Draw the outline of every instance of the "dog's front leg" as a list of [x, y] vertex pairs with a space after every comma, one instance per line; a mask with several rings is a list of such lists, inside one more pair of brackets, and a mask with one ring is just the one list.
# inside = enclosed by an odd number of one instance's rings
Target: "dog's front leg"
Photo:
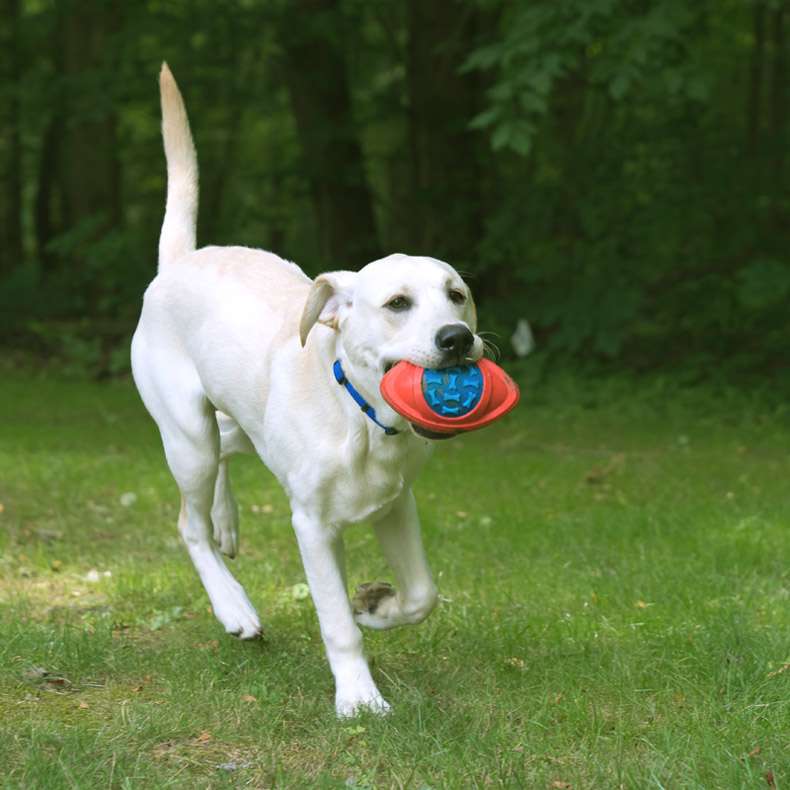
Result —
[[354, 621], [343, 578], [341, 536], [307, 515], [294, 513], [293, 522], [308, 583], [315, 606], [328, 659], [336, 684], [336, 712], [339, 717], [353, 716], [364, 708], [381, 713], [387, 712], [390, 706], [382, 697], [373, 680], [362, 649], [362, 634]]
[[395, 576], [397, 589], [386, 583], [377, 582], [360, 585], [352, 602], [352, 606], [357, 623], [375, 629], [387, 629], [400, 625], [418, 623], [425, 619], [435, 607], [438, 596], [423, 549], [418, 515], [415, 500], [411, 490], [406, 490], [389, 512], [373, 524], [383, 552]]

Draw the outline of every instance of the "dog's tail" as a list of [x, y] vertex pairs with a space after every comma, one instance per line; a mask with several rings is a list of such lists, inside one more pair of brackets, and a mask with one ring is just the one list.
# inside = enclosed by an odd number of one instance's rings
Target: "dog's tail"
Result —
[[162, 118], [162, 132], [167, 165], [167, 193], [166, 208], [159, 243], [159, 270], [196, 249], [196, 220], [198, 201], [198, 171], [196, 155], [184, 102], [175, 80], [167, 64], [163, 63], [160, 74], [160, 87]]

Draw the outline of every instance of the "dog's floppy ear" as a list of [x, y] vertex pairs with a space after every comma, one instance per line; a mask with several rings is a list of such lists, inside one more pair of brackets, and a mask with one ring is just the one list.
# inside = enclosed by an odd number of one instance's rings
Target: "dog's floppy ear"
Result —
[[338, 271], [321, 274], [315, 279], [308, 294], [303, 310], [299, 326], [300, 344], [305, 345], [309, 333], [316, 322], [323, 324], [337, 331], [343, 312], [349, 308], [353, 301], [353, 293], [356, 273], [349, 271]]

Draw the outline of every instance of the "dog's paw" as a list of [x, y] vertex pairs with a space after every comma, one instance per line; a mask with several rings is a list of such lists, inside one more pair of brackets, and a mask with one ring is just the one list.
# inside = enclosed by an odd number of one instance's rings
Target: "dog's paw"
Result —
[[368, 582], [358, 586], [351, 603], [356, 622], [361, 625], [378, 629], [387, 628], [394, 625], [393, 618], [398, 611], [398, 607], [395, 588], [391, 584], [384, 582]]
[[257, 614], [252, 607], [233, 607], [224, 604], [218, 610], [214, 606], [214, 612], [228, 634], [243, 640], [250, 640], [259, 638], [262, 633], [262, 627]]
[[390, 584], [386, 582], [368, 582], [362, 584], [357, 587], [355, 595], [352, 601], [352, 608], [355, 614], [365, 613], [375, 614], [385, 599], [396, 596], [395, 588]]
[[224, 583], [223, 588], [215, 588], [209, 593], [214, 614], [223, 626], [226, 632], [243, 640], [257, 639], [262, 633], [262, 627], [257, 613], [240, 584], [230, 577], [223, 579]]
[[391, 709], [390, 705], [377, 691], [372, 695], [357, 695], [341, 696], [339, 693], [336, 698], [336, 714], [339, 719], [345, 719], [352, 718], [365, 712], [369, 712], [378, 715], [383, 716], [389, 713]]

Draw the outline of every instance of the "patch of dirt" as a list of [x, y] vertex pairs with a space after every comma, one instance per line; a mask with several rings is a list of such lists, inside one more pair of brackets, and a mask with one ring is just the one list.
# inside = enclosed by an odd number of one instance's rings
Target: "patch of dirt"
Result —
[[101, 613], [103, 608], [109, 611], [108, 599], [99, 586], [86, 583], [82, 577], [72, 574], [65, 574], [54, 571], [50, 572], [33, 571], [20, 564], [16, 574], [7, 574], [0, 578], [0, 603], [9, 604], [25, 598], [30, 605], [29, 611], [25, 614], [36, 621], [47, 621], [54, 615], [59, 619], [68, 615], [79, 616], [86, 613], [95, 612]]
[[245, 769], [255, 765], [255, 753], [250, 749], [246, 749], [215, 740], [209, 731], [203, 731], [190, 738], [167, 739], [154, 745], [151, 750], [152, 760], [169, 763], [180, 766], [196, 766], [228, 772]]

